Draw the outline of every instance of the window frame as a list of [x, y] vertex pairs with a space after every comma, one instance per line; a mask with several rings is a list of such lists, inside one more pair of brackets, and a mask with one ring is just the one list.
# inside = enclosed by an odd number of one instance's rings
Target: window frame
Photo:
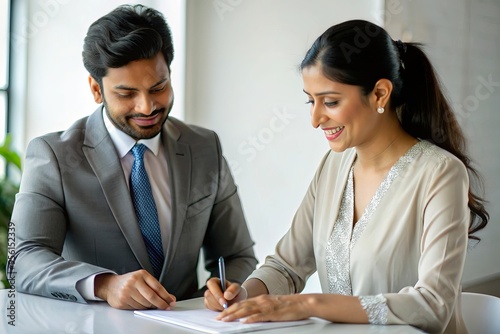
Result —
[[[0, 127], [0, 144], [4, 143], [7, 135], [11, 130], [10, 126], [11, 110], [11, 97], [12, 93], [11, 89], [12, 67], [12, 62], [11, 62], [13, 54], [12, 41], [11, 37], [13, 24], [12, 20], [13, 8], [12, 0], [5, 0], [7, 9], [6, 21], [7, 25], [6, 30], [6, 40], [5, 47], [6, 45], [5, 74], [5, 82], [3, 86], [0, 86], [0, 94], [3, 95], [2, 102], [4, 105], [4, 114], [0, 116], [4, 118], [0, 122], [3, 126]], [[10, 176], [8, 165], [2, 159], [0, 162], [0, 178], [9, 178]]]
[[6, 45], [7, 49], [6, 56], [6, 76], [5, 85], [0, 87], [0, 91], [5, 97], [5, 103], [4, 128], [0, 130], [1, 131], [0, 136], [2, 143], [5, 138], [6, 134], [10, 132], [10, 128], [9, 123], [11, 111], [10, 110], [11, 81], [11, 75], [12, 43], [12, 39], [10, 35], [12, 30], [12, 0], [5, 0], [7, 7], [7, 14]]

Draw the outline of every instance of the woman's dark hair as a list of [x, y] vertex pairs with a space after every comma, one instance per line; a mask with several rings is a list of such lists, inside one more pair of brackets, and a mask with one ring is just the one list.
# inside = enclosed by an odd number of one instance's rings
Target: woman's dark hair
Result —
[[161, 51], [169, 68], [174, 54], [171, 33], [164, 17], [160, 12], [142, 5], [122, 5], [95, 21], [89, 28], [85, 39], [82, 53], [84, 66], [93, 78], [102, 86], [102, 77], [106, 75], [108, 68], [118, 68], [126, 65], [132, 61], [151, 58]]
[[[390, 80], [393, 86], [389, 104], [398, 113], [403, 129], [414, 137], [427, 140], [450, 152], [463, 162], [473, 182], [483, 188], [483, 182], [477, 170], [472, 167], [470, 158], [466, 153], [466, 140], [451, 107], [443, 93], [433, 67], [418, 43], [405, 43], [393, 40], [384, 29], [372, 23], [361, 20], [352, 20], [335, 25], [328, 29], [314, 42], [300, 65], [300, 69], [315, 65], [320, 65], [325, 76], [331, 80], [346, 84], [359, 86], [365, 96], [372, 92], [377, 81], [382, 78]], [[485, 200], [474, 192], [473, 187], [469, 187], [468, 205], [471, 211], [471, 219], [469, 227], [469, 238], [479, 240], [472, 234], [485, 227], [489, 219], [489, 215], [484, 206]]]

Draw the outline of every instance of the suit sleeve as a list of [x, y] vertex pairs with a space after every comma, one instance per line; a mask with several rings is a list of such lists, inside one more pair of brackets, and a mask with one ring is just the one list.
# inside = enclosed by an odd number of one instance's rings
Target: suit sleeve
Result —
[[251, 237], [244, 215], [237, 189], [237, 188], [228, 165], [222, 154], [220, 143], [216, 135], [215, 135], [218, 151], [219, 168], [217, 181], [218, 181], [217, 193], [210, 217], [208, 229], [204, 241], [205, 268], [209, 271], [212, 277], [218, 277], [218, 265], [217, 263], [219, 256], [224, 256], [226, 267], [226, 279], [233, 282], [242, 283], [256, 267], [257, 263], [253, 248], [254, 243]]
[[62, 256], [62, 252], [68, 224], [67, 217], [64, 207], [64, 190], [58, 160], [49, 144], [43, 138], [38, 138], [31, 141], [27, 149], [20, 189], [17, 195], [11, 220], [16, 232], [16, 248], [15, 255], [9, 260], [10, 281], [15, 283], [17, 291], [54, 298], [82, 302], [86, 302], [76, 288], [76, 283], [80, 280], [92, 275], [110, 271], [100, 267], [80, 262], [66, 261]]

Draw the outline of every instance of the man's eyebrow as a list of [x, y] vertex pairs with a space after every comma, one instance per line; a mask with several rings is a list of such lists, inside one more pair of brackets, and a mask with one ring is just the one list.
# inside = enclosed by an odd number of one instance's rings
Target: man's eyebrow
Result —
[[[326, 91], [322, 92], [319, 93], [315, 94], [314, 95], [317, 96], [321, 96], [325, 95], [336, 94], [340, 95], [341, 94], [340, 92], [332, 91]], [[303, 92], [307, 94], [307, 95], [311, 95], [312, 97], [312, 94], [309, 93], [303, 89]]]
[[116, 89], [124, 90], [137, 91], [138, 89], [126, 86], [127, 85], [117, 85], [113, 87]]
[[153, 88], [162, 84], [168, 81], [169, 79], [170, 78], [166, 77], [160, 80], [152, 86], [149, 88]]
[[[132, 91], [136, 91], [139, 89], [131, 87], [130, 87], [126, 85], [117, 85], [113, 87], [115, 88], [115, 89]], [[152, 86], [149, 88], [151, 89], [164, 83], [168, 81], [168, 78], [163, 78]]]

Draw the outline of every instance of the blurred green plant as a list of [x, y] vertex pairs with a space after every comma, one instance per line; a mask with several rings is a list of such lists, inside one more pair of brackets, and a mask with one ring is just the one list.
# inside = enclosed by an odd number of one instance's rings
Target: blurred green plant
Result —
[[[0, 288], [4, 287], [7, 288], [10, 286], [7, 280], [6, 273], [6, 267], [8, 256], [8, 242], [7, 238], [9, 230], [8, 226], [10, 221], [15, 200], [15, 196], [19, 190], [19, 183], [12, 180], [9, 176], [5, 176], [0, 179], [0, 281], [1, 279]], [[21, 159], [18, 153], [11, 149], [11, 137], [8, 133], [4, 142], [0, 147], [0, 155], [4, 158], [6, 170], [9, 168], [9, 172], [13, 167], [21, 173]]]

